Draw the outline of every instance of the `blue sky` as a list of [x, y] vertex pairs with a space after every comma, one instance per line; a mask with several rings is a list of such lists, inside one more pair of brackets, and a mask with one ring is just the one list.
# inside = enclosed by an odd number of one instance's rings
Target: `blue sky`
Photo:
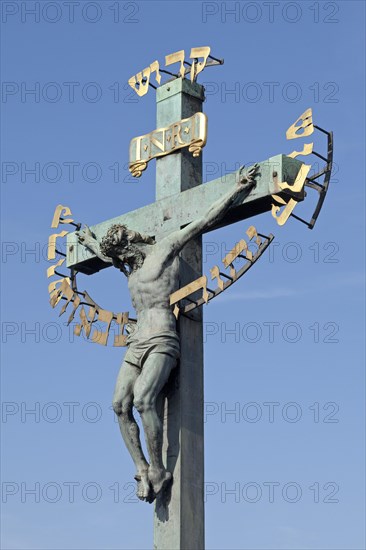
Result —
[[[208, 142], [203, 152], [205, 182], [246, 164], [291, 151], [299, 145], [285, 140], [285, 131], [307, 107], [313, 107], [314, 123], [335, 132], [335, 171], [324, 207], [313, 232], [293, 219], [279, 228], [268, 212], [253, 221], [259, 231], [276, 235], [272, 248], [236, 286], [205, 308], [206, 545], [208, 549], [363, 549], [364, 423], [364, 119], [364, 2], [83, 2], [71, 4], [63, 2], [2, 2], [2, 300], [2, 548], [9, 550], [68, 549], [146, 549], [152, 546], [152, 507], [135, 501], [132, 483], [133, 468], [110, 409], [113, 390], [123, 351], [110, 347], [104, 348], [73, 337], [48, 304], [45, 251], [55, 205], [68, 204], [76, 219], [92, 225], [154, 201], [154, 163], [134, 182], [126, 170], [129, 140], [155, 129], [155, 91], [138, 100], [126, 85], [128, 78], [156, 59], [162, 64], [167, 53], [209, 44], [215, 56], [225, 58], [224, 66], [205, 69], [198, 79], [208, 89], [204, 110], [209, 120]], [[127, 288], [117, 271], [108, 270], [78, 283], [105, 307], [121, 311], [129, 309]], [[249, 223], [243, 222], [206, 235], [204, 247], [204, 268], [206, 272], [242, 237]], [[325, 152], [324, 136], [313, 134], [317, 152]]]

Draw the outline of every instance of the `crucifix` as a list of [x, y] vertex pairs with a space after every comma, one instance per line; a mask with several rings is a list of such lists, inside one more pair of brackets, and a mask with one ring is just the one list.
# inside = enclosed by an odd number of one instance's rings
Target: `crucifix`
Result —
[[[117, 381], [114, 400], [114, 409], [118, 417], [123, 438], [136, 466], [137, 496], [147, 502], [155, 502], [154, 523], [154, 548], [160, 550], [204, 550], [204, 435], [203, 406], [204, 402], [203, 325], [202, 310], [197, 307], [225, 289], [238, 277], [232, 262], [236, 257], [245, 257], [249, 268], [258, 256], [251, 253], [242, 239], [224, 259], [224, 265], [230, 268], [230, 276], [215, 268], [211, 271], [212, 279], [218, 278], [218, 291], [209, 290], [202, 268], [202, 234], [270, 210], [275, 218], [280, 206], [300, 202], [305, 196], [303, 185], [309, 169], [293, 155], [279, 155], [206, 184], [202, 184], [202, 156], [200, 152], [206, 141], [207, 121], [202, 112], [204, 88], [193, 79], [187, 80], [182, 69], [179, 76], [156, 89], [157, 115], [157, 131], [132, 140], [130, 151], [130, 170], [138, 177], [152, 158], [156, 158], [156, 199], [154, 203], [117, 217], [69, 234], [67, 238], [66, 263], [72, 273], [78, 272], [90, 275], [108, 266], [117, 267], [127, 278], [133, 304], [137, 313], [137, 322], [127, 326], [126, 342], [128, 349]], [[149, 457], [144, 456], [141, 445], [139, 430], [132, 414], [133, 405], [141, 415]], [[63, 291], [70, 303], [72, 299], [69, 283], [63, 280], [62, 292], [56, 290], [55, 284], [50, 284], [51, 300], [55, 306]], [[250, 239], [254, 237], [262, 253], [274, 237], [259, 235], [252, 225], [247, 232]], [[110, 325], [113, 315], [103, 311], [94, 302], [93, 311]], [[279, 224], [284, 223], [291, 213], [291, 209], [277, 218]], [[84, 312], [82, 319], [84, 329], [91, 331]], [[60, 218], [61, 205], [57, 214], [62, 223], [73, 223], [72, 219]], [[143, 71], [140, 75], [140, 91], [145, 83]], [[306, 115], [305, 134], [312, 121]], [[55, 238], [65, 232], [53, 237], [51, 253], [55, 253]], [[313, 176], [313, 187], [323, 196]], [[200, 64], [196, 61], [191, 65], [199, 72]], [[130, 79], [129, 84], [135, 87], [137, 80]], [[54, 267], [48, 275], [58, 274]]]

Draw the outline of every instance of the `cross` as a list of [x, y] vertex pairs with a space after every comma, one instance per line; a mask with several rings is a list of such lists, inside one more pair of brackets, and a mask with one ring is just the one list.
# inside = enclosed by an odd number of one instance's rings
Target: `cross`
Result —
[[[173, 475], [170, 500], [166, 501], [159, 494], [155, 506], [154, 529], [154, 548], [160, 550], [204, 550], [204, 429], [203, 414], [204, 396], [203, 373], [203, 318], [201, 309], [196, 309], [188, 316], [180, 316], [178, 320], [181, 345], [180, 367], [174, 371], [167, 388], [164, 415], [164, 448], [165, 466]], [[239, 175], [237, 171], [202, 185], [202, 155], [194, 158], [186, 148], [156, 159], [156, 202], [90, 227], [97, 238], [101, 238], [112, 224], [124, 224], [136, 231], [153, 236], [158, 241], [171, 232], [188, 224], [204, 213], [209, 205], [234, 186]], [[270, 210], [274, 193], [281, 193], [278, 182], [294, 183], [303, 163], [284, 155], [278, 155], [260, 163], [255, 187], [249, 195], [232, 206], [217, 227], [225, 226]], [[178, 78], [164, 84], [157, 89], [157, 128], [162, 128], [202, 111], [204, 88], [199, 84], [183, 78]], [[180, 287], [184, 286], [202, 275], [202, 238], [198, 237], [185, 246], [180, 255]], [[108, 266], [77, 242], [75, 234], [68, 235], [67, 266], [88, 275]]]

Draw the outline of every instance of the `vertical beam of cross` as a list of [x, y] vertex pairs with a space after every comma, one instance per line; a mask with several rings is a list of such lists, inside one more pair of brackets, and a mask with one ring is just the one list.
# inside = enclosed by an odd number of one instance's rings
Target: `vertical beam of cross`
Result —
[[[158, 497], [155, 507], [154, 522], [154, 549], [163, 550], [204, 550], [204, 451], [203, 406], [204, 393], [203, 382], [203, 330], [202, 311], [200, 307], [193, 312], [191, 318], [181, 317], [178, 322], [181, 345], [181, 356], [179, 369], [174, 372], [168, 385], [164, 413], [164, 459], [168, 470], [173, 472], [174, 478], [169, 498]], [[157, 160], [156, 173], [156, 201], [202, 184], [202, 156], [194, 158], [187, 148]], [[157, 88], [157, 128], [165, 127], [201, 111], [204, 95], [202, 86], [180, 78]], [[180, 256], [180, 276], [179, 287], [183, 286], [202, 275], [202, 241], [201, 237], [187, 244]], [[161, 233], [156, 236], [157, 240], [177, 228], [174, 211], [167, 211], [164, 216], [164, 224]]]

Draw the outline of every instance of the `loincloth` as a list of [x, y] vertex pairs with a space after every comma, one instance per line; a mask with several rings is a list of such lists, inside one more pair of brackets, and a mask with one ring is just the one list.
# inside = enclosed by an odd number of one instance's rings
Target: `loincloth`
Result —
[[127, 337], [127, 344], [128, 348], [123, 360], [141, 369], [148, 356], [154, 353], [160, 353], [168, 355], [176, 359], [178, 359], [180, 355], [180, 342], [178, 334], [174, 331], [166, 331], [150, 335], [151, 336], [139, 336], [137, 329]]

